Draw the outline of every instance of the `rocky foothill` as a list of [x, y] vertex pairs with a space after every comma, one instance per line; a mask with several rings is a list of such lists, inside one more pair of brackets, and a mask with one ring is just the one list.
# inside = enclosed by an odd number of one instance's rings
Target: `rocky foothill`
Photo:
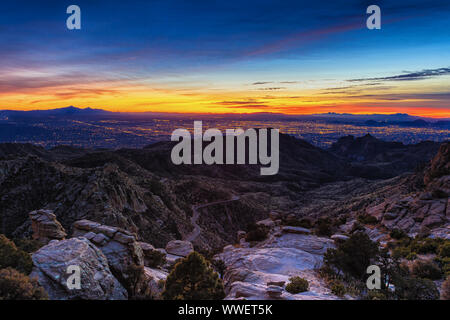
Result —
[[[170, 161], [170, 144], [158, 143], [142, 149], [98, 150], [57, 148], [48, 150], [30, 145], [0, 144], [0, 233], [11, 239], [34, 239], [41, 247], [32, 254], [33, 274], [52, 299], [130, 299], [146, 297], [160, 300], [164, 281], [174, 264], [194, 250], [223, 261], [223, 277], [227, 299], [337, 299], [317, 273], [325, 252], [351, 237], [357, 231], [363, 231], [383, 246], [393, 239], [389, 236], [393, 230], [401, 230], [410, 236], [450, 239], [450, 142], [440, 144], [431, 142], [407, 146], [393, 143], [385, 143], [370, 136], [340, 139], [330, 150], [319, 149], [304, 141], [280, 134], [280, 175], [261, 178], [258, 166], [173, 166]], [[72, 265], [81, 266], [81, 289], [68, 289], [66, 281], [70, 275], [66, 269]], [[306, 291], [291, 293], [286, 289], [291, 278], [297, 276], [307, 280], [310, 286]], [[268, 230], [268, 237], [257, 241], [251, 240], [254, 227]]]

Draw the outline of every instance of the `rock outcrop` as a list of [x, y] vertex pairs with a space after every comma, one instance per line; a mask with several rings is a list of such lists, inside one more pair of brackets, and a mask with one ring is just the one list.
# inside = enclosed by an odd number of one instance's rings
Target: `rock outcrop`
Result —
[[[127, 299], [127, 292], [111, 272], [106, 257], [98, 248], [85, 238], [73, 238], [59, 241], [54, 240], [33, 254], [32, 258], [34, 266], [30, 277], [37, 277], [41, 286], [43, 286], [49, 295], [50, 299], [62, 300], [81, 299], [106, 300], [118, 300]], [[80, 270], [80, 289], [74, 288], [70, 289], [67, 283], [72, 273], [68, 272], [68, 266], [74, 266]]]
[[[227, 295], [225, 299], [300, 299], [337, 299], [317, 276], [315, 270], [322, 262], [323, 255], [328, 248], [334, 247], [333, 240], [306, 234], [284, 233], [277, 237], [273, 235], [278, 231], [274, 230], [273, 234], [267, 240], [252, 247], [243, 248], [230, 245], [224, 248], [223, 252], [215, 257], [223, 260], [227, 268], [224, 274], [224, 282]], [[310, 291], [297, 294], [291, 294], [285, 291], [283, 287], [292, 276], [300, 276], [308, 280], [310, 287]]]
[[58, 222], [54, 213], [50, 210], [40, 210], [29, 212], [29, 216], [31, 220], [32, 235], [33, 239], [37, 240], [42, 243], [45, 244], [52, 240], [63, 240], [67, 235], [62, 225]]
[[166, 246], [165, 251], [169, 254], [175, 255], [176, 256], [185, 257], [190, 253], [194, 251], [194, 249], [192, 243], [188, 241], [177, 240], [173, 240], [169, 242], [168, 242]]
[[82, 236], [88, 239], [100, 249], [106, 257], [110, 268], [114, 275], [126, 286], [130, 276], [130, 272], [129, 268], [133, 266], [144, 266], [144, 260], [143, 251], [133, 234], [125, 230], [119, 228], [107, 226], [88, 220], [82, 220], [74, 222], [73, 229], [74, 236]]

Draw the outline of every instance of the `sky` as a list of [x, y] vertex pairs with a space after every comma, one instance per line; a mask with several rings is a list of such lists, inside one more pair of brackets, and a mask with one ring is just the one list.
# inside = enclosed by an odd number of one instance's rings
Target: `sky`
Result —
[[[293, 114], [307, 114], [331, 112], [345, 113], [402, 113], [432, 117], [450, 117], [450, 1], [382, 0], [361, 1], [243, 0], [236, 1], [196, 0], [115, 1], [81, 0], [28, 1], [16, 0], [0, 4], [0, 109], [27, 110], [59, 108], [71, 105], [126, 112], [152, 111], [159, 112], [239, 113], [270, 112]], [[366, 26], [366, 7], [376, 3], [381, 9], [381, 30], [369, 30]], [[81, 7], [81, 30], [70, 30], [66, 27], [67, 7], [73, 3]]]

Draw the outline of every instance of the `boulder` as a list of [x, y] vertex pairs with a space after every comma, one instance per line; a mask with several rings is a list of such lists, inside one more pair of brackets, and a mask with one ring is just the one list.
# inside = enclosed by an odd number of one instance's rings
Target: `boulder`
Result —
[[258, 225], [264, 226], [270, 228], [271, 228], [275, 226], [275, 222], [273, 220], [269, 219], [263, 219], [265, 220], [261, 220], [255, 223]]
[[285, 283], [285, 281], [269, 281], [268, 283], [267, 281], [267, 286], [273, 286], [284, 287]]
[[283, 226], [282, 228], [282, 232], [286, 233], [301, 234], [311, 234], [311, 231], [308, 229], [300, 227], [288, 226]]
[[157, 300], [161, 299], [161, 295], [164, 288], [163, 282], [167, 279], [168, 273], [162, 270], [144, 267], [144, 276], [145, 280], [144, 280], [147, 284], [147, 289], [146, 296], [151, 298]]
[[173, 240], [169, 242], [168, 242], [165, 249], [167, 253], [178, 256], [185, 257], [190, 253], [194, 251], [194, 249], [192, 243], [188, 241], [177, 240]]
[[61, 224], [57, 220], [55, 214], [50, 210], [44, 210], [40, 210], [29, 212], [29, 216], [31, 220], [32, 235], [33, 239], [37, 240], [42, 243], [46, 244], [52, 240], [63, 240], [67, 235], [64, 229]]
[[279, 286], [271, 285], [270, 287], [269, 285], [266, 291], [267, 294], [270, 298], [277, 299], [281, 298], [282, 292], [283, 294], [283, 289]]
[[333, 240], [337, 243], [338, 242], [343, 242], [348, 240], [349, 238], [350, 237], [340, 234], [334, 234], [336, 235], [332, 235], [331, 238]]
[[144, 257], [143, 250], [133, 234], [120, 228], [102, 225], [98, 223], [86, 220], [80, 220], [73, 223], [74, 234], [85, 237], [98, 247], [106, 257], [111, 271], [119, 278], [123, 285], [126, 285], [129, 275], [130, 270], [127, 269], [131, 266], [144, 266]]
[[[127, 299], [127, 292], [125, 289], [113, 275], [109, 268], [107, 259], [100, 249], [88, 240], [80, 237], [60, 241], [54, 240], [34, 253], [32, 257], [34, 266], [30, 277], [36, 277], [41, 286], [47, 291], [50, 299], [61, 300], [83, 299], [94, 300], [123, 300]], [[73, 274], [68, 272], [68, 266], [75, 266], [80, 268], [80, 289], [67, 287], [67, 279]]]

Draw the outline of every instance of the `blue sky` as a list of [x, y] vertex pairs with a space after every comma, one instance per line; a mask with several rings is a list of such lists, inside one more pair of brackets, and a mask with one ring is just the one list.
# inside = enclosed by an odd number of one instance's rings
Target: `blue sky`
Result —
[[[221, 101], [254, 101], [278, 111], [290, 113], [310, 113], [314, 111], [334, 111], [389, 112], [410, 110], [414, 113], [441, 114], [449, 113], [449, 72], [433, 73], [407, 81], [382, 78], [450, 67], [450, 2], [436, 1], [228, 1], [158, 1], [17, 1], [2, 3], [0, 12], [0, 107], [23, 109], [53, 107], [79, 103], [86, 106], [135, 111], [178, 111], [187, 109], [216, 112]], [[377, 97], [404, 97], [403, 101], [392, 103], [357, 99], [353, 81], [352, 94], [343, 94], [350, 80], [379, 78], [378, 84], [371, 80], [358, 82], [365, 96], [374, 91]], [[82, 15], [82, 29], [74, 31], [66, 28], [66, 7], [72, 4], [80, 5]], [[380, 5], [382, 16], [382, 30], [368, 30], [365, 26], [367, 5]], [[332, 99], [324, 100], [321, 91], [341, 87], [343, 92]], [[270, 104], [264, 100], [268, 92], [276, 103]], [[304, 97], [295, 101], [287, 101], [287, 95]], [[241, 112], [263, 111], [246, 107]], [[236, 105], [232, 112], [240, 109]]]

